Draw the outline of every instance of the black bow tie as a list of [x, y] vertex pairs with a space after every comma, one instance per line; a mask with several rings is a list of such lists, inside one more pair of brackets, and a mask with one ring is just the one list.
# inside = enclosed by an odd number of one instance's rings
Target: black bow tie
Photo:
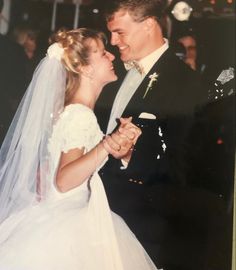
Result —
[[128, 70], [132, 69], [132, 68], [136, 69], [142, 76], [144, 74], [144, 70], [143, 68], [137, 61], [133, 60], [132, 61], [124, 62], [125, 69]]

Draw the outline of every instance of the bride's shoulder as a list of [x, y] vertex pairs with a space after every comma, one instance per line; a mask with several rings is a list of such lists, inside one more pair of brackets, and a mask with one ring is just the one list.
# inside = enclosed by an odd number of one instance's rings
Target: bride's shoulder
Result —
[[88, 107], [82, 104], [77, 103], [75, 104], [70, 104], [66, 106], [61, 114], [60, 118], [80, 117], [84, 117], [85, 116], [91, 118], [91, 117], [94, 118], [95, 116], [94, 112]]
[[92, 123], [96, 122], [96, 117], [93, 111], [88, 107], [82, 104], [77, 103], [75, 104], [70, 104], [66, 106], [65, 107], [63, 111], [60, 115], [59, 118], [56, 123], [56, 126], [61, 125], [59, 126], [64, 125], [68, 126], [75, 124], [77, 125], [79, 123], [85, 125], [92, 122]]
[[97, 141], [100, 141], [103, 135], [98, 125], [97, 120], [93, 111], [89, 108], [81, 104], [71, 104], [66, 106], [56, 122], [53, 127], [52, 134], [51, 138], [49, 142], [49, 149], [56, 141], [56, 144], [67, 145], [67, 147], [62, 148], [64, 149], [75, 148], [76, 145], [88, 145], [98, 137]]
[[70, 104], [66, 106], [65, 107], [63, 113], [72, 112], [89, 112], [93, 114], [93, 111], [88, 107], [82, 104], [78, 103], [72, 103], [74, 104]]

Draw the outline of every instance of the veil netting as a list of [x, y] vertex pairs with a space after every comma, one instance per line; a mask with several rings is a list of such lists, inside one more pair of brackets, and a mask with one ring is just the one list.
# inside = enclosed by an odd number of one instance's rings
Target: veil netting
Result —
[[[47, 181], [47, 175], [49, 175], [50, 167], [48, 161], [48, 153], [47, 144], [52, 131], [53, 124], [57, 119], [64, 107], [64, 102], [66, 83], [66, 71], [59, 58], [48, 50], [47, 55], [41, 61], [34, 72], [33, 77], [18, 108], [7, 133], [0, 150], [0, 223], [13, 213], [19, 211], [27, 206], [32, 205], [43, 199], [47, 196], [47, 188], [49, 184]], [[50, 46], [52, 52], [63, 53], [63, 49], [56, 43]], [[52, 50], [53, 46], [58, 50]]]

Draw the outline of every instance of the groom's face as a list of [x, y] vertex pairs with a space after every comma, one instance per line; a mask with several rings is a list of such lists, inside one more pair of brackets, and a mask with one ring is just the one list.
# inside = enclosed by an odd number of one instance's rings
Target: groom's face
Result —
[[122, 10], [115, 13], [113, 17], [108, 21], [107, 26], [111, 34], [111, 44], [118, 47], [120, 54], [121, 60], [125, 62], [131, 60], [139, 60], [146, 56], [148, 51], [147, 36], [147, 28], [146, 19], [141, 22], [134, 21], [134, 20], [127, 11]]

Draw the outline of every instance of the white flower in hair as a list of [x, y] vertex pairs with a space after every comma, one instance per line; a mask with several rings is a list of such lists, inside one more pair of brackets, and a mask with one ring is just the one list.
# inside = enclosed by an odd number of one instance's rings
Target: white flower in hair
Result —
[[47, 51], [47, 53], [50, 59], [51, 58], [55, 58], [60, 61], [62, 56], [64, 52], [64, 49], [61, 47], [59, 43], [52, 43], [54, 44], [50, 45]]

